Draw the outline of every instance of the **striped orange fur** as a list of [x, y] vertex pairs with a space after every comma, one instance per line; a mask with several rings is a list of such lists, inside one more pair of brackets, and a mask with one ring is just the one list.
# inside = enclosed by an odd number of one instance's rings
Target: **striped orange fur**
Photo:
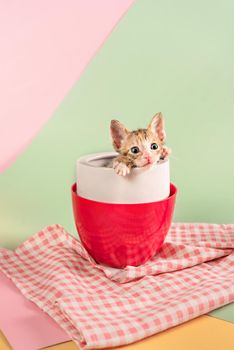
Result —
[[111, 123], [110, 129], [114, 148], [120, 155], [114, 159], [113, 166], [117, 174], [124, 176], [130, 173], [131, 169], [134, 167], [141, 167], [154, 164], [162, 158], [166, 159], [172, 151], [164, 144], [166, 136], [164, 125], [164, 119], [162, 113], [157, 113], [153, 118], [146, 129], [138, 129], [130, 132], [124, 125], [117, 120], [112, 120]]

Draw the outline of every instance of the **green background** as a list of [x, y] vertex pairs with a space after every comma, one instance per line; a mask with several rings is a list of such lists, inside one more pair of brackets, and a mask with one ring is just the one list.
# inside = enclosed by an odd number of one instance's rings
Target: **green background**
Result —
[[159, 111], [163, 112], [166, 122], [167, 142], [173, 151], [171, 159], [171, 179], [179, 188], [174, 221], [228, 223], [234, 222], [234, 193], [233, 189], [234, 169], [234, 49], [233, 42], [234, 26], [233, 22], [234, 2], [226, 0], [222, 1], [198, 0], [194, 2], [182, 0], [175, 1], [141, 0], [134, 4], [112, 33], [89, 65], [81, 77], [28, 148], [9, 169], [0, 176], [0, 246], [13, 248], [37, 231], [50, 224], [57, 223], [62, 225], [72, 234], [76, 236], [72, 214], [70, 187], [75, 180], [75, 161], [80, 155], [101, 151], [107, 151], [112, 149], [109, 133], [109, 123], [112, 118], [119, 119], [130, 129], [146, 126], [154, 114]]
[[0, 178], [1, 245], [12, 248], [41, 228], [49, 224], [60, 223], [73, 234], [75, 233], [71, 209], [70, 186], [74, 180], [75, 162], [80, 155], [92, 152], [111, 150], [111, 142], [109, 134], [109, 123], [112, 118], [118, 118], [130, 128], [145, 127], [156, 112], [162, 111], [166, 120], [167, 142], [173, 151], [171, 159], [171, 179], [178, 186], [179, 190], [174, 220], [178, 221], [227, 223], [234, 222], [234, 198], [233, 194], [234, 160], [234, 70], [233, 23], [234, 3], [230, 1], [159, 1], [136, 1], [118, 25], [49, 121], [24, 153]]

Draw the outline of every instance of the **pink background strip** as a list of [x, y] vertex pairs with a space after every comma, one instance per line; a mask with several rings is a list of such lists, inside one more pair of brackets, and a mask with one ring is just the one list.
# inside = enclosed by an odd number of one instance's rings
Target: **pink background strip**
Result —
[[32, 302], [26, 299], [10, 279], [9, 279], [0, 271], [0, 318], [0, 328], [4, 333], [14, 350], [31, 350], [53, 345], [62, 342], [69, 341], [70, 337], [66, 333], [51, 317]]
[[67, 92], [79, 77], [87, 64], [110, 33], [113, 28], [134, 0], [123, 0], [119, 1], [101, 0], [97, 1], [89, 0], [61, 0], [41, 1], [37, 2], [28, 0], [16, 0], [12, 2], [5, 1], [0, 3], [0, 92], [1, 96], [0, 113], [0, 172], [7, 168], [27, 146], [37, 133], [50, 117]]

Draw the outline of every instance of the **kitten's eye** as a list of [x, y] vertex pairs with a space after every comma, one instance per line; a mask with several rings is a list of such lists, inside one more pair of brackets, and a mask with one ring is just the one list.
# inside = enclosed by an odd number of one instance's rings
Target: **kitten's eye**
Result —
[[135, 154], [139, 153], [139, 148], [136, 146], [135, 146], [131, 148], [131, 152]]
[[154, 150], [158, 149], [158, 145], [156, 143], [152, 143], [151, 145], [151, 149]]

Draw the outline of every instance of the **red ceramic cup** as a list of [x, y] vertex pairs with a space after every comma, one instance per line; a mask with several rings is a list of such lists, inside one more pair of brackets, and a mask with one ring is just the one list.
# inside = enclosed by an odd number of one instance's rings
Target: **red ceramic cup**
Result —
[[76, 191], [76, 184], [72, 185], [72, 198], [74, 218], [77, 230], [83, 245], [90, 254], [97, 262], [118, 268], [123, 268], [129, 265], [136, 266], [143, 264], [154, 256], [160, 249], [169, 230], [172, 220], [177, 190], [175, 185], [171, 184], [169, 197], [160, 201], [149, 203], [125, 204], [115, 204], [93, 201], [79, 196]]

